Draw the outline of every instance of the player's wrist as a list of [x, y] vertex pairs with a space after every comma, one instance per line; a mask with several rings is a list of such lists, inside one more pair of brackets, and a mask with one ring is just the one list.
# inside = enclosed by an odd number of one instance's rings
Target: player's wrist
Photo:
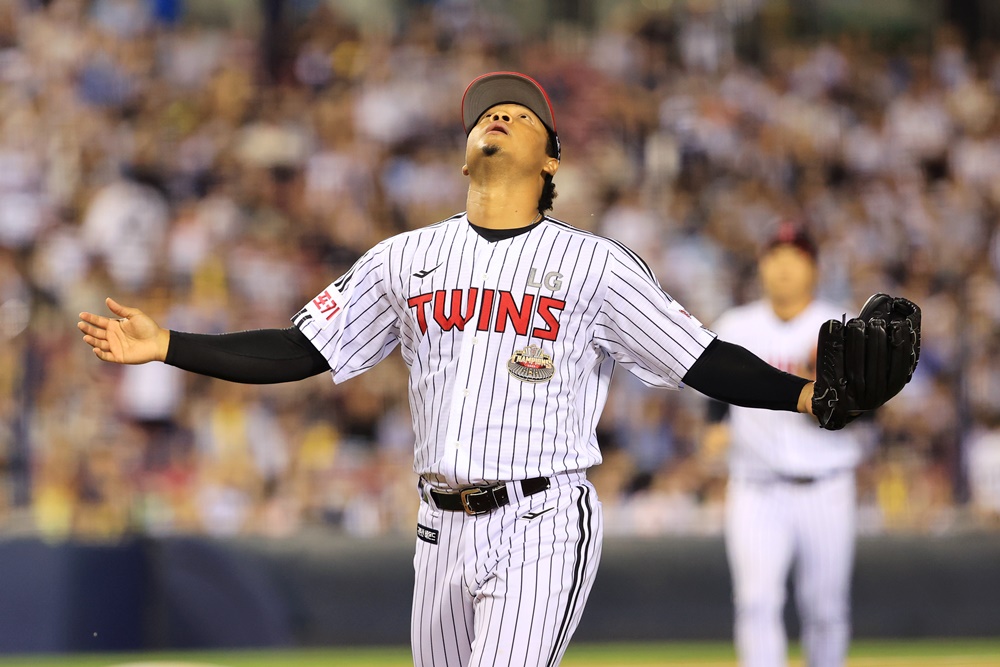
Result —
[[170, 330], [165, 328], [160, 328], [157, 333], [156, 338], [156, 348], [155, 359], [156, 361], [165, 362], [168, 354], [170, 342]]
[[802, 387], [797, 404], [798, 412], [806, 414], [813, 415], [812, 406], [813, 389], [815, 384], [812, 380]]

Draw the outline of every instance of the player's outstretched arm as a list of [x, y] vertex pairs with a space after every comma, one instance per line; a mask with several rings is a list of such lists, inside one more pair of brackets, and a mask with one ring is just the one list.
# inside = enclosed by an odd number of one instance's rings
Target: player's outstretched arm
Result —
[[147, 315], [138, 309], [126, 307], [109, 298], [106, 305], [119, 318], [109, 318], [89, 313], [81, 313], [78, 328], [85, 334], [84, 339], [102, 360], [119, 363], [132, 364], [161, 361], [181, 369], [233, 382], [263, 384], [297, 381], [330, 370], [327, 360], [297, 328], [265, 329], [219, 334], [200, 334], [172, 331], [161, 328]]
[[780, 370], [770, 365], [743, 347], [716, 338], [710, 343], [684, 376], [684, 383], [709, 397], [733, 405], [811, 414], [813, 382]]
[[109, 297], [105, 300], [108, 307], [117, 317], [111, 318], [86, 312], [80, 313], [77, 328], [84, 333], [83, 340], [92, 347], [97, 357], [105, 361], [123, 364], [140, 364], [152, 361], [165, 361], [169, 345], [171, 332], [158, 326], [154, 320], [138, 309], [124, 306]]

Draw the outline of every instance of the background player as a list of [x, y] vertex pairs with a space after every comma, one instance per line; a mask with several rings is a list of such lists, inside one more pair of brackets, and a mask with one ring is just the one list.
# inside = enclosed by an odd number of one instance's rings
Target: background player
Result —
[[409, 400], [415, 435], [414, 469], [420, 479], [412, 633], [415, 665], [558, 665], [582, 613], [601, 556], [602, 511], [585, 471], [602, 460], [594, 432], [616, 364], [621, 364], [649, 385], [676, 388], [683, 382], [719, 400], [775, 410], [811, 412], [812, 382], [771, 367], [741, 347], [720, 341], [661, 289], [643, 260], [621, 244], [577, 229], [545, 215], [554, 197], [553, 179], [561, 156], [553, 111], [545, 93], [533, 79], [516, 73], [492, 73], [473, 80], [463, 97], [462, 114], [468, 136], [463, 173], [470, 178], [466, 213], [380, 242], [294, 316], [292, 328], [207, 335], [166, 331], [139, 310], [107, 301], [117, 320], [82, 312], [79, 327], [99, 358], [118, 363], [161, 361], [192, 371], [237, 382], [269, 383], [296, 380], [329, 371], [338, 383], [370, 369], [398, 346], [409, 369]]
[[[712, 402], [709, 409], [711, 425], [706, 434], [706, 448], [715, 454], [729, 441], [729, 479], [725, 536], [734, 589], [736, 645], [741, 665], [748, 667], [775, 667], [786, 664], [786, 640], [782, 617], [788, 572], [795, 563], [795, 590], [805, 656], [810, 667], [832, 667], [844, 663], [849, 640], [849, 589], [853, 558], [855, 497], [854, 469], [863, 456], [855, 430], [828, 431], [817, 429], [814, 420], [801, 415], [777, 414]], [[802, 228], [787, 222], [781, 224], [758, 262], [763, 299], [726, 311], [713, 326], [720, 338], [742, 345], [777, 367], [808, 377], [814, 373], [817, 331], [827, 319], [839, 319], [845, 310], [813, 297], [817, 282], [817, 248]]]

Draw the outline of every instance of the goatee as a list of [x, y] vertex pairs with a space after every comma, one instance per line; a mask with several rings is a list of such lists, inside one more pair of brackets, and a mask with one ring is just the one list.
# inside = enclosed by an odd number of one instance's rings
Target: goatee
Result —
[[493, 144], [488, 144], [483, 146], [482, 151], [485, 156], [490, 157], [495, 155], [500, 152], [501, 149], [499, 145]]

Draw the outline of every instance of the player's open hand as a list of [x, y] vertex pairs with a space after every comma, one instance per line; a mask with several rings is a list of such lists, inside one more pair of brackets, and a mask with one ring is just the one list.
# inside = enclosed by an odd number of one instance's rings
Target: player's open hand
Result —
[[169, 331], [159, 327], [154, 320], [140, 310], [121, 305], [109, 297], [106, 301], [107, 306], [118, 318], [110, 318], [86, 312], [80, 313], [80, 321], [77, 326], [84, 334], [83, 340], [92, 347], [96, 355], [104, 361], [126, 364], [140, 364], [155, 360], [162, 361], [166, 358], [166, 353], [169, 342]]

